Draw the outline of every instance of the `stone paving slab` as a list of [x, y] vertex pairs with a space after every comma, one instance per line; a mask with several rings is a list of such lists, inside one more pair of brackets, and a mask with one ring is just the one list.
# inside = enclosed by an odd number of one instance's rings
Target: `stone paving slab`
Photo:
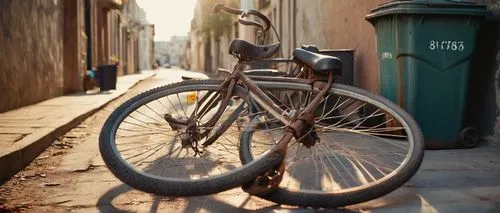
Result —
[[56, 139], [94, 113], [108, 103], [124, 94], [130, 88], [139, 82], [154, 75], [154, 71], [145, 71], [140, 74], [122, 76], [117, 79], [117, 89], [112, 91], [100, 92], [96, 91], [92, 92], [73, 94], [54, 98], [35, 104], [0, 114], [0, 151], [0, 185], [26, 166]]

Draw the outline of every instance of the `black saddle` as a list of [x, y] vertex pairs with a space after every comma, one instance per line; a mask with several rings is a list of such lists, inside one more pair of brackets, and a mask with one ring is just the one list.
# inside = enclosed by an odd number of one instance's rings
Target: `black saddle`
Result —
[[324, 73], [333, 72], [337, 75], [341, 75], [342, 71], [343, 63], [339, 58], [334, 57], [315, 53], [299, 48], [298, 48], [293, 51], [294, 60], [303, 65], [304, 64], [308, 66], [314, 70], [318, 72]]
[[233, 55], [237, 57], [242, 61], [249, 61], [263, 59], [271, 57], [278, 52], [280, 47], [280, 43], [269, 45], [254, 45], [244, 40], [239, 39], [235, 39], [231, 41], [229, 48], [229, 54]]

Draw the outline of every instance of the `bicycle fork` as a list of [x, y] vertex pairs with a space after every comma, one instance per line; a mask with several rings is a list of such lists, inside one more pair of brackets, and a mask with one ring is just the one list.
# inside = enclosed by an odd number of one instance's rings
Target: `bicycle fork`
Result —
[[[303, 131], [302, 130], [308, 126], [315, 126], [314, 111], [318, 108], [324, 96], [330, 89], [333, 83], [334, 76], [332, 72], [329, 73], [328, 82], [317, 82], [313, 77], [313, 80], [310, 79], [311, 89], [314, 90], [314, 83], [319, 83], [320, 91], [318, 94], [302, 112], [287, 125], [285, 134], [273, 149], [271, 150], [270, 155], [278, 155], [280, 159], [280, 163], [272, 170], [266, 172], [256, 177], [253, 181], [242, 186], [242, 189], [246, 192], [253, 195], [264, 195], [276, 189], [279, 185], [283, 177], [285, 170], [285, 160], [288, 144], [294, 136], [298, 141], [302, 137]], [[313, 145], [303, 144], [307, 147], [309, 147]]]

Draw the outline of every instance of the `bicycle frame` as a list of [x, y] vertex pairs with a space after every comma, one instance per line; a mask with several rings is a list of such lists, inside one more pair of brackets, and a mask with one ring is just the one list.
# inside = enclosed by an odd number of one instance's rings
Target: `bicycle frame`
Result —
[[[227, 108], [236, 86], [242, 86], [247, 88], [250, 96], [261, 107], [283, 123], [286, 126], [284, 135], [272, 150], [270, 150], [270, 154], [277, 155], [281, 158], [281, 163], [273, 170], [267, 172], [258, 177], [249, 185], [243, 187], [245, 191], [251, 194], [255, 194], [264, 193], [270, 191], [278, 186], [284, 173], [284, 161], [288, 144], [294, 136], [298, 141], [304, 135], [309, 134], [302, 131], [304, 127], [314, 125], [315, 121], [313, 113], [319, 106], [324, 96], [331, 87], [333, 83], [334, 77], [333, 72], [329, 72], [327, 83], [318, 80], [313, 70], [305, 66], [303, 71], [308, 78], [304, 79], [281, 77], [268, 77], [254, 76], [250, 77], [245, 74], [244, 70], [246, 63], [241, 61], [235, 66], [231, 76], [225, 79], [218, 90], [221, 96], [215, 96], [206, 100], [210, 96], [205, 96], [198, 102], [199, 106], [203, 105], [204, 101], [209, 101], [201, 110], [199, 114], [203, 115], [206, 111], [215, 108], [217, 102], [220, 103], [216, 113], [205, 123], [199, 126], [205, 127], [207, 130], [200, 134], [197, 129], [196, 119], [197, 109], [194, 110], [190, 117], [190, 121], [187, 125], [186, 131], [189, 132], [193, 131], [198, 133], [194, 141], [208, 136], [211, 131]], [[312, 100], [309, 95], [305, 101], [308, 105], [298, 114], [294, 112], [289, 115], [283, 110], [269, 97], [262, 91], [254, 81], [256, 80], [261, 81], [273, 81], [297, 83], [306, 83], [311, 85], [311, 92], [320, 90]], [[229, 127], [238, 117], [243, 110], [244, 103], [242, 103], [222, 124], [202, 145], [206, 147], [214, 143]], [[259, 178], [267, 178], [272, 180], [264, 187], [261, 183], [257, 183]], [[197, 144], [193, 149], [198, 149]]]
[[[287, 126], [287, 132], [291, 132], [296, 138], [299, 138], [300, 132], [303, 127], [306, 123], [314, 122], [313, 112], [319, 105], [323, 96], [331, 86], [333, 82], [333, 73], [329, 74], [328, 82], [317, 81], [313, 74], [309, 79], [302, 79], [282, 77], [276, 77], [248, 76], [243, 72], [246, 64], [240, 62], [235, 67], [230, 77], [227, 78], [222, 84], [219, 90], [223, 96], [218, 109], [214, 116], [202, 126], [207, 127], [213, 127], [220, 118], [228, 104], [234, 88], [239, 81], [241, 85], [247, 87], [249, 93], [259, 105]], [[307, 107], [298, 115], [287, 116], [285, 111], [284, 111], [273, 102], [254, 82], [255, 80], [260, 81], [273, 81], [297, 83], [307, 83], [311, 85], [311, 90], [315, 89], [316, 84], [320, 90], [317, 96], [311, 101]], [[223, 134], [236, 117], [234, 115], [224, 123], [223, 128], [218, 129], [211, 138], [207, 139], [203, 145], [208, 146], [215, 142], [219, 136]], [[207, 131], [201, 135], [203, 136], [207, 136], [209, 131]], [[312, 74], [312, 70], [306, 68], [307, 72]], [[233, 114], [239, 114], [241, 111], [236, 110]], [[241, 105], [238, 109], [242, 110]]]

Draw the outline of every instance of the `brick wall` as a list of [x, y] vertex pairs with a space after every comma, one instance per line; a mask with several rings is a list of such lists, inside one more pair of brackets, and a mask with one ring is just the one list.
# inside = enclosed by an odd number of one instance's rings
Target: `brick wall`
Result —
[[49, 98], [61, 95], [63, 92], [63, 57], [62, 53], [63, 45], [63, 35], [62, 31], [63, 19], [63, 0], [0, 0], [0, 112], [5, 111], [41, 101]]

